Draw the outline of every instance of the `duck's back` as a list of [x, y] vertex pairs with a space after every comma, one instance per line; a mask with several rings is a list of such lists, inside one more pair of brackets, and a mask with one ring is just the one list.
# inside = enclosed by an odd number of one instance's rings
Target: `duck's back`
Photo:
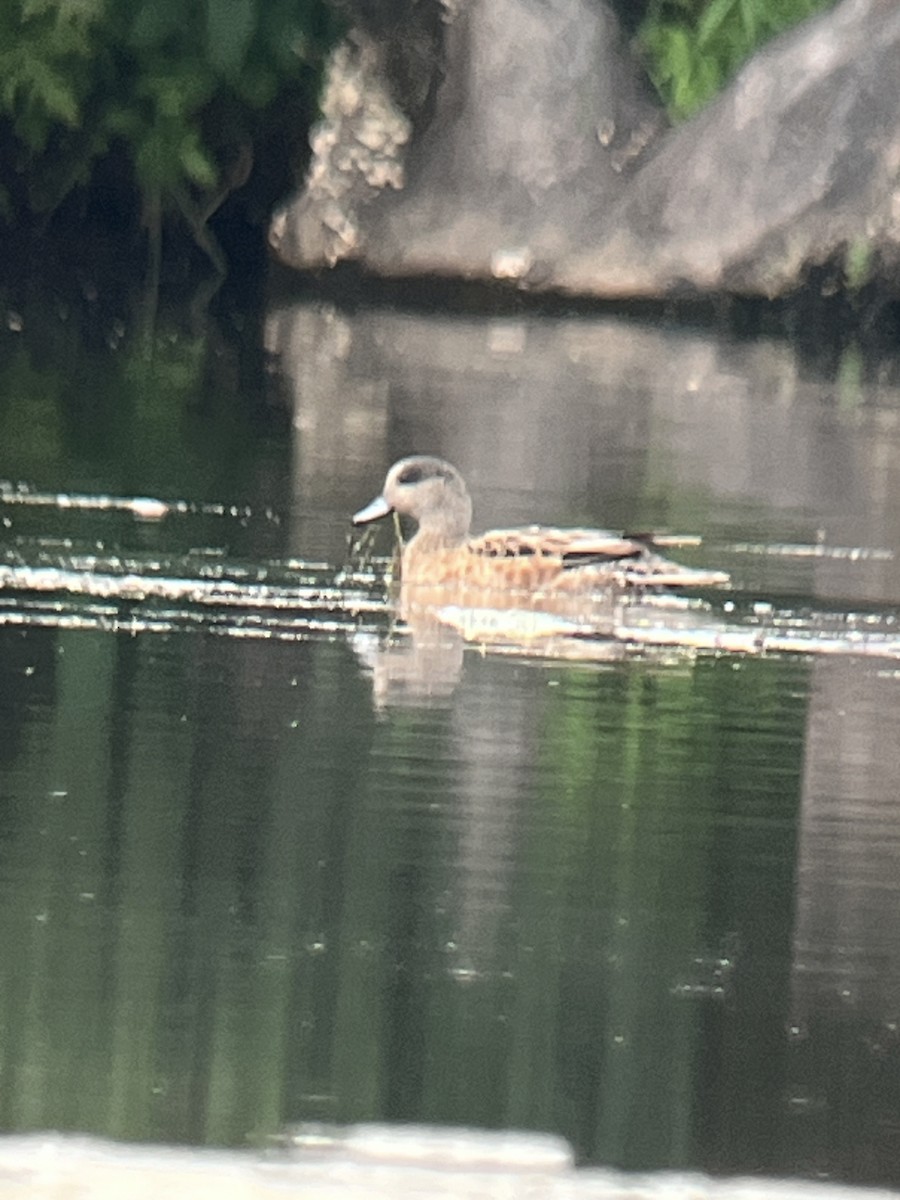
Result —
[[723, 572], [695, 571], [665, 559], [645, 542], [600, 530], [555, 528], [535, 525], [521, 528], [492, 530], [455, 546], [436, 547], [414, 537], [404, 551], [402, 570], [404, 581], [413, 583], [507, 590], [518, 592], [558, 590], [567, 592], [640, 585], [677, 586], [707, 586], [728, 582]]

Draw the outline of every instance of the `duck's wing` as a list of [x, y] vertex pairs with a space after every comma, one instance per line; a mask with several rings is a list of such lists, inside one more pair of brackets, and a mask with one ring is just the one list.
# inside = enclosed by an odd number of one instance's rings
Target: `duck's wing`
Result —
[[492, 530], [468, 541], [469, 550], [478, 556], [509, 559], [535, 557], [556, 560], [564, 568], [639, 558], [647, 553], [646, 546], [640, 541], [603, 530], [560, 528], [535, 525], [521, 528]]
[[696, 587], [721, 586], [729, 583], [729, 575], [720, 571], [685, 567], [656, 552], [660, 546], [696, 544], [696, 539], [657, 534], [635, 537], [594, 529], [565, 529], [542, 526], [531, 526], [523, 528], [492, 530], [467, 542], [468, 549], [479, 560], [505, 560], [509, 569], [537, 574], [555, 570], [561, 583], [565, 576], [574, 587], [578, 579], [629, 585], [667, 587]]

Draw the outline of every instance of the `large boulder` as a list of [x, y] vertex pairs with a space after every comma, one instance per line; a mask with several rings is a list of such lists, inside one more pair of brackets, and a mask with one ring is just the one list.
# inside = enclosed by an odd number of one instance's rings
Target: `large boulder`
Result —
[[[308, 270], [349, 258], [389, 275], [438, 273], [489, 278], [533, 274], [569, 251], [594, 206], [614, 204], [623, 193], [626, 177], [665, 123], [661, 106], [630, 54], [611, 10], [600, 0], [428, 0], [419, 3], [394, 3], [394, 20], [359, 22], [331, 57], [322, 102], [323, 118], [312, 134], [313, 160], [300, 196], [274, 219], [270, 238], [279, 258], [295, 267]], [[423, 85], [423, 60], [430, 60], [428, 83]], [[437, 27], [427, 14], [440, 11]]]
[[[771, 43], [752, 59], [723, 93], [695, 118], [671, 132], [608, 7], [592, 0], [446, 0], [437, 23], [428, 4], [418, 6], [419, 36], [397, 22], [357, 29], [333, 57], [309, 175], [300, 196], [274, 220], [271, 236], [277, 256], [294, 267], [308, 270], [349, 258], [387, 276], [429, 275], [516, 280], [520, 286], [601, 297], [662, 296], [681, 290], [779, 296], [799, 286], [810, 265], [838, 261], [853, 287], [874, 277], [896, 295], [900, 208], [900, 7], [892, 0], [848, 0]], [[423, 13], [432, 13], [427, 39], [421, 35]]]
[[761, 50], [706, 110], [670, 134], [599, 229], [555, 263], [550, 281], [565, 290], [600, 295], [658, 295], [682, 284], [699, 289], [776, 297], [799, 285], [809, 266], [840, 258], [850, 284], [859, 285], [875, 272], [897, 293], [895, 269], [900, 231], [900, 7], [892, 0], [846, 0], [833, 11], [808, 22]]

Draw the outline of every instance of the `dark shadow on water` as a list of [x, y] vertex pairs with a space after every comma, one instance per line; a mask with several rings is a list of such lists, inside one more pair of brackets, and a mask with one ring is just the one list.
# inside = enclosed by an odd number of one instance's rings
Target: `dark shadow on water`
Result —
[[574, 318], [620, 317], [661, 327], [746, 339], [764, 337], [787, 340], [812, 369], [827, 375], [837, 369], [847, 349], [856, 346], [863, 352], [866, 370], [873, 376], [891, 364], [900, 339], [900, 303], [878, 296], [843, 297], [827, 284], [827, 269], [810, 279], [809, 290], [775, 301], [730, 295], [706, 297], [686, 292], [658, 300], [605, 301], [561, 294], [531, 293], [513, 284], [439, 278], [395, 279], [373, 276], [350, 262], [328, 271], [298, 274], [272, 261], [267, 281], [272, 304], [327, 302], [351, 313], [372, 307], [402, 312], [466, 316]]

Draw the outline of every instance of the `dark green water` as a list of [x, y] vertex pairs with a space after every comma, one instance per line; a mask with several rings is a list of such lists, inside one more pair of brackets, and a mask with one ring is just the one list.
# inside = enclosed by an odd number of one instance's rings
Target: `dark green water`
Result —
[[[892, 481], [900, 471], [897, 394], [884, 389], [842, 408], [827, 381], [805, 385], [759, 418], [714, 377], [680, 389], [662, 358], [659, 384], [610, 400], [557, 389], [555, 413], [574, 412], [567, 443], [553, 421], [521, 442], [519, 481], [499, 382], [527, 415], [535, 362], [482, 340], [454, 367], [431, 327], [418, 412], [403, 381], [415, 357], [394, 328], [383, 341], [332, 313], [285, 366], [299, 409], [293, 432], [225, 418], [201, 403], [207, 386], [189, 381], [158, 411], [104, 357], [78, 359], [56, 395], [47, 392], [49, 365], [20, 342], [6, 342], [0, 382], [0, 560], [7, 572], [0, 596], [0, 1119], [3, 1130], [74, 1129], [128, 1138], [242, 1145], [297, 1121], [422, 1121], [561, 1131], [584, 1160], [641, 1169], [679, 1166], [900, 1183], [900, 669], [892, 658], [649, 654], [590, 664], [467, 650], [436, 690], [415, 677], [374, 703], [372, 671], [391, 621], [378, 577], [346, 574], [346, 522], [399, 452], [427, 448], [461, 460], [479, 499], [479, 525], [534, 519], [625, 524], [663, 518], [708, 537], [702, 553], [736, 571], [735, 604], [785, 606], [889, 614], [899, 600]], [[813, 546], [824, 528], [826, 545], [884, 551], [884, 556], [815, 560], [766, 551], [788, 542]], [[582, 365], [584, 328], [526, 329]], [[162, 519], [138, 520], [122, 499], [156, 496], [171, 506]], [[798, 440], [789, 456], [761, 431], [785, 419]], [[371, 361], [372, 345], [400, 345], [402, 372]], [[601, 329], [604, 362], [629, 332]], [[732, 432], [709, 453], [713, 412]], [[495, 429], [491, 471], [482, 452], [485, 421]], [[733, 351], [695, 342], [701, 361]], [[465, 399], [438, 406], [428, 389]]]

